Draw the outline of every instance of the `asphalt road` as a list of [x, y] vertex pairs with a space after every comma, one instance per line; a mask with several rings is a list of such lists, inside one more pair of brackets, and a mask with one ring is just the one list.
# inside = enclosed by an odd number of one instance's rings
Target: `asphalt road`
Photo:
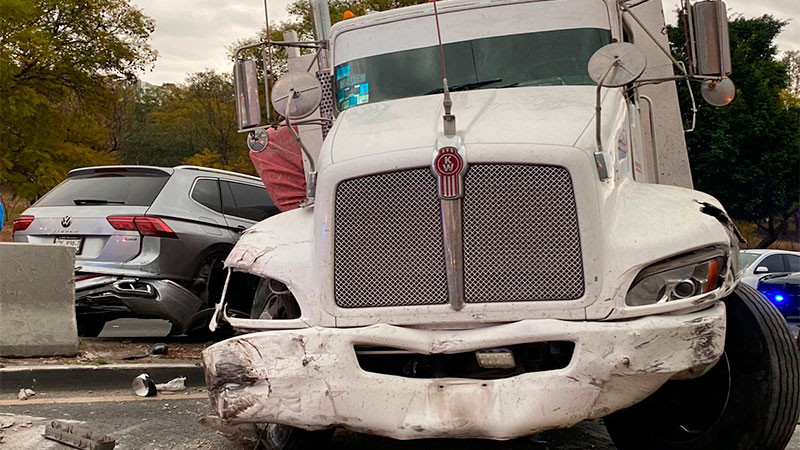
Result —
[[[89, 398], [62, 397], [56, 392], [49, 396], [48, 401], [59, 401], [63, 403], [46, 404], [27, 404], [12, 406], [0, 404], [0, 425], [11, 420], [17, 422], [14, 426], [0, 430], [4, 448], [57, 450], [65, 448], [41, 438], [43, 426], [51, 420], [75, 421], [79, 424], [115, 438], [118, 442], [117, 449], [178, 449], [241, 450], [249, 448], [230, 440], [199, 423], [201, 417], [211, 413], [210, 404], [204, 393], [194, 391], [188, 394], [135, 400], [126, 392], [91, 393]], [[436, 450], [450, 448], [468, 450], [615, 450], [600, 421], [587, 421], [567, 430], [554, 430], [510, 441], [460, 440], [441, 440], [399, 441], [338, 430], [327, 448], [334, 450]], [[787, 450], [800, 450], [800, 433], [796, 433]], [[124, 395], [126, 401], [118, 401]]]
[[[30, 426], [0, 433], [13, 448], [59, 449], [63, 447], [40, 438], [44, 424], [56, 419], [77, 421], [84, 426], [115, 438], [118, 442], [117, 449], [183, 449], [240, 450], [245, 448], [237, 442], [231, 441], [199, 423], [201, 416], [211, 413], [208, 398], [180, 399], [181, 395], [160, 397], [155, 400], [107, 401], [125, 393], [108, 393], [72, 404], [73, 398], [67, 397], [56, 399], [65, 403], [51, 404], [28, 404], [16, 406], [0, 406], [0, 413], [13, 414], [19, 424], [32, 422]], [[335, 450], [383, 449], [388, 450], [430, 450], [457, 447], [461, 450], [610, 450], [614, 448], [600, 422], [585, 422], [571, 429], [550, 431], [526, 438], [503, 442], [476, 440], [442, 440], [398, 441], [339, 430], [334, 436], [328, 448]], [[192, 397], [200, 397], [193, 392]]]

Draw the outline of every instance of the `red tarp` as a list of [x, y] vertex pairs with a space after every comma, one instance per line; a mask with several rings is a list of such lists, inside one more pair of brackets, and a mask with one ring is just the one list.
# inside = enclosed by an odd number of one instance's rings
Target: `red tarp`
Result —
[[261, 152], [250, 152], [251, 161], [278, 209], [282, 212], [297, 208], [300, 202], [305, 199], [305, 179], [301, 149], [288, 127], [281, 127], [277, 129], [268, 129], [269, 141], [268, 148]]

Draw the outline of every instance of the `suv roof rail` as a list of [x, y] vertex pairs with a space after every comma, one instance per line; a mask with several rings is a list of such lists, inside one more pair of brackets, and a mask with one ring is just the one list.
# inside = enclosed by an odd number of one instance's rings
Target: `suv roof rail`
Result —
[[263, 182], [259, 177], [226, 170], [192, 165], [180, 165], [173, 168], [176, 169], [183, 169], [203, 171], [208, 172], [233, 176], [250, 179], [254, 181]]

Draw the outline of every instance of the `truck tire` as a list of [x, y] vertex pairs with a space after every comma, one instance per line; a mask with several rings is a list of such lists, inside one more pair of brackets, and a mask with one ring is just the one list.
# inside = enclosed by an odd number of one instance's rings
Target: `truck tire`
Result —
[[256, 424], [256, 434], [258, 438], [257, 448], [268, 450], [297, 450], [326, 448], [328, 442], [334, 433], [334, 429], [318, 431], [308, 431], [285, 425], [269, 423]]
[[648, 398], [636, 405], [608, 416], [604, 421], [610, 436], [619, 449], [624, 450], [784, 450], [797, 426], [800, 409], [800, 351], [784, 319], [773, 305], [752, 287], [740, 283], [733, 293], [723, 300], [727, 309], [727, 331], [724, 354], [719, 362], [705, 374], [693, 380], [670, 381]]

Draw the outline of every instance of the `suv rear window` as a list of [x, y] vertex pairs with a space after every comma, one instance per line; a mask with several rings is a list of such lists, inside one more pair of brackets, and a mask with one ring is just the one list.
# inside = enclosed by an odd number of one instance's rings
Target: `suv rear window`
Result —
[[110, 204], [140, 206], [150, 206], [169, 179], [169, 174], [155, 174], [138, 173], [134, 174], [108, 173], [82, 175], [68, 178], [49, 192], [37, 202], [35, 206], [49, 206], [106, 205]]

